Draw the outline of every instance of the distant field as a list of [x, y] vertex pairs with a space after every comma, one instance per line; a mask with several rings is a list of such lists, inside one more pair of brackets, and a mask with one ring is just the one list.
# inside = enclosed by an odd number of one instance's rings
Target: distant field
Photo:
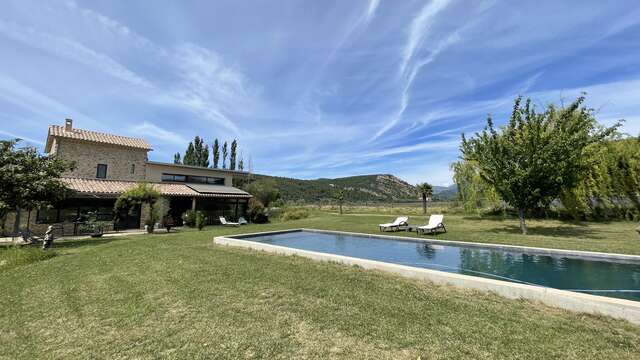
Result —
[[[179, 358], [360, 359], [438, 359], [461, 358], [486, 359], [632, 359], [640, 355], [640, 327], [608, 318], [567, 312], [528, 301], [507, 300], [499, 296], [409, 280], [382, 273], [339, 265], [212, 245], [213, 236], [301, 227], [377, 233], [377, 223], [389, 220], [389, 215], [335, 215], [319, 212], [304, 220], [236, 228], [208, 227], [204, 231], [184, 230], [180, 233], [65, 241], [57, 243], [55, 258], [29, 258], [9, 268], [0, 268], [0, 359], [75, 358]], [[479, 219], [453, 215], [444, 217], [450, 231], [437, 238], [640, 254], [640, 241], [631, 222], [573, 225], [555, 221], [531, 221], [532, 236], [518, 235], [516, 220]], [[0, 249], [0, 264], [6, 256], [15, 257], [8, 249]], [[423, 217], [411, 217], [415, 223], [425, 222]]]

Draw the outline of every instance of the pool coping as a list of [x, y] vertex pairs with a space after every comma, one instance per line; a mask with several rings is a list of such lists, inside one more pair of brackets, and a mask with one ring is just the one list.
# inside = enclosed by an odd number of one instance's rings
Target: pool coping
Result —
[[[284, 255], [295, 255], [323, 262], [334, 262], [350, 265], [356, 265], [366, 269], [383, 271], [409, 278], [429, 281], [436, 284], [495, 293], [504, 297], [512, 299], [527, 299], [537, 301], [552, 306], [571, 311], [610, 316], [614, 318], [627, 320], [632, 323], [640, 325], [640, 302], [628, 300], [581, 293], [539, 286], [516, 283], [473, 276], [440, 271], [359, 258], [299, 249], [261, 243], [242, 239], [249, 236], [268, 235], [304, 231], [386, 238], [397, 240], [412, 240], [416, 242], [435, 243], [454, 245], [469, 245], [465, 242], [429, 239], [420, 239], [397, 236], [367, 234], [302, 228], [285, 230], [252, 233], [214, 237], [213, 244], [246, 248]], [[602, 255], [607, 253], [575, 252], [566, 250], [523, 247], [506, 245], [484, 246], [473, 244], [477, 247], [491, 247], [519, 251], [528, 251], [542, 249], [549, 255], [560, 255], [572, 253], [581, 253]], [[601, 260], [609, 259], [620, 260], [617, 256], [621, 254], [611, 257], [595, 256]], [[624, 255], [625, 257], [632, 256], [636, 261], [640, 261], [640, 256]]]

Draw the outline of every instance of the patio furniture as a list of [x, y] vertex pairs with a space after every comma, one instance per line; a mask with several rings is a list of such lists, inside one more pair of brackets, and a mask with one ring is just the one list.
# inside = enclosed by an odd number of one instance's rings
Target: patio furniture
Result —
[[408, 223], [409, 217], [403, 216], [399, 217], [398, 217], [391, 223], [379, 224], [379, 227], [380, 231], [385, 231], [389, 229], [397, 231], [402, 229], [406, 229], [409, 225]]
[[435, 215], [431, 215], [428, 222], [426, 226], [420, 226], [415, 229], [417, 234], [428, 232], [432, 233], [436, 233], [442, 229], [446, 234], [446, 228], [443, 222], [443, 215], [439, 214]]
[[219, 219], [222, 225], [227, 226], [238, 226], [241, 224], [234, 222], [230, 222], [226, 221], [225, 217], [221, 216], [220, 215]]
[[247, 220], [243, 217], [239, 217], [238, 222], [241, 225], [246, 225], [248, 224]]

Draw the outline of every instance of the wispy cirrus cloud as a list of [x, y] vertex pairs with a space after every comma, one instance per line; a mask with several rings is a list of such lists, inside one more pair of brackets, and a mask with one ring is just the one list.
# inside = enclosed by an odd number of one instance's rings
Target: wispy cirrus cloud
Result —
[[147, 87], [152, 87], [150, 82], [125, 67], [110, 57], [85, 46], [78, 42], [68, 38], [55, 36], [42, 32], [30, 27], [24, 27], [12, 22], [0, 21], [0, 34], [25, 44], [45, 51], [66, 60], [73, 62], [82, 64], [89, 67], [96, 68], [107, 74], [124, 81], [135, 85]]

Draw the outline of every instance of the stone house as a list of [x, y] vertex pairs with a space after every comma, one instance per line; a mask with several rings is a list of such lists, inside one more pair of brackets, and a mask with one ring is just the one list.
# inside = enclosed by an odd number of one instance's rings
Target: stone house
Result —
[[[169, 201], [169, 214], [177, 225], [182, 225], [181, 215], [191, 209], [205, 211], [209, 224], [215, 224], [221, 215], [233, 220], [245, 215], [250, 194], [232, 186], [233, 178], [247, 174], [239, 171], [196, 167], [148, 160], [148, 152], [153, 149], [144, 139], [134, 138], [74, 128], [72, 119], [66, 119], [64, 126], [50, 125], [44, 150], [47, 154], [75, 162], [75, 168], [62, 176], [62, 180], [73, 191], [73, 195], [51, 209], [40, 209], [21, 212], [21, 228], [29, 225], [29, 229], [37, 234], [43, 233], [50, 224], [58, 225], [64, 235], [79, 234], [89, 212], [97, 214], [98, 220], [111, 222], [116, 231], [143, 227], [148, 211], [145, 207], [135, 209], [129, 214], [121, 214], [121, 221], [114, 223], [113, 209], [117, 197], [140, 182], [149, 182]], [[5, 223], [5, 229], [13, 229], [15, 214], [9, 214]]]

